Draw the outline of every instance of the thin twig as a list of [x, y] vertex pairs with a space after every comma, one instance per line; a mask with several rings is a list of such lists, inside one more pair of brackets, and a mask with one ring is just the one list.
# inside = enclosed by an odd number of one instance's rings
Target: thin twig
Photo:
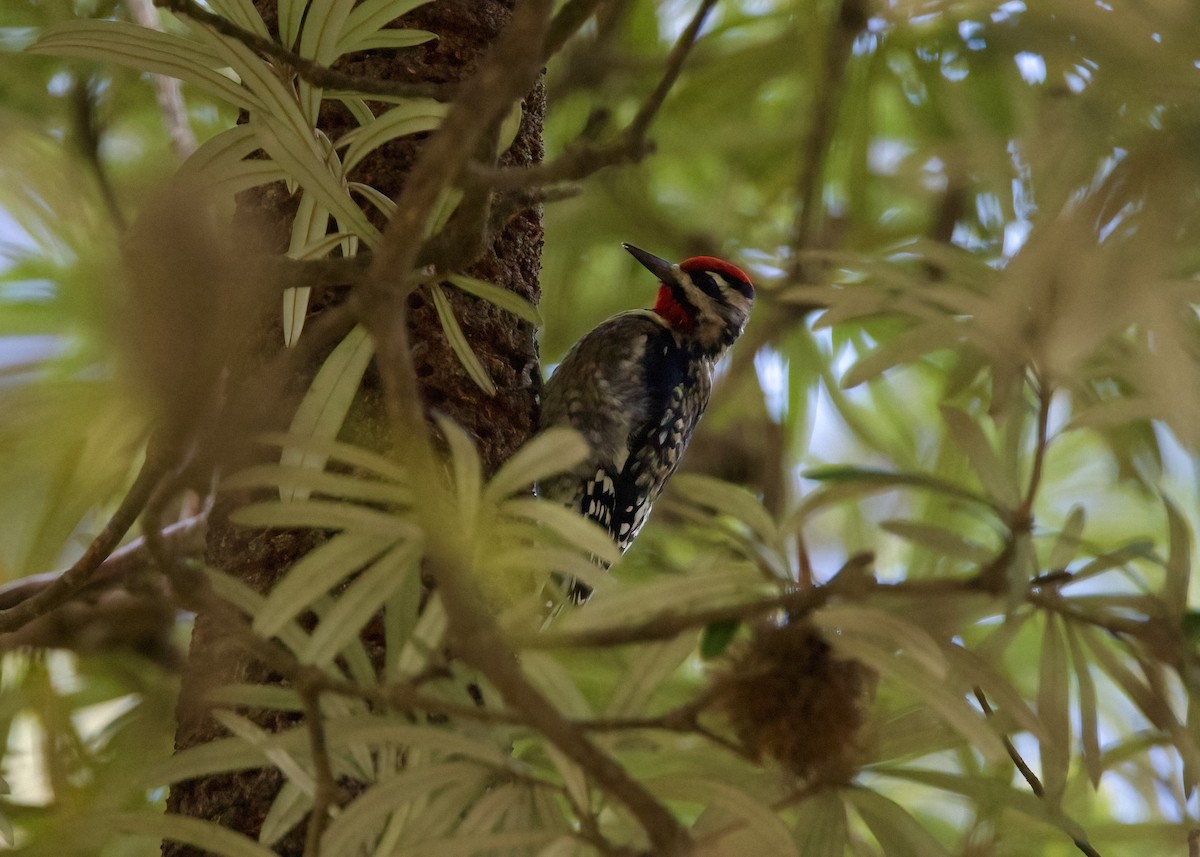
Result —
[[346, 90], [367, 95], [412, 98], [425, 97], [445, 102], [454, 96], [453, 84], [391, 81], [342, 73], [297, 54], [274, 41], [265, 38], [205, 9], [192, 0], [156, 0], [157, 5], [211, 27], [219, 33], [240, 42], [248, 47], [293, 69], [297, 75], [310, 84], [327, 89]]
[[684, 613], [668, 611], [654, 615], [634, 625], [540, 634], [523, 637], [518, 641], [521, 648], [542, 649], [609, 647], [633, 643], [671, 639], [682, 633], [717, 623], [747, 620], [778, 611], [786, 611], [793, 616], [802, 616], [824, 605], [834, 594], [834, 587], [825, 586], [796, 591], [757, 600]]
[[1022, 524], [1027, 527], [1032, 525], [1032, 511], [1043, 473], [1045, 457], [1049, 442], [1048, 432], [1049, 416], [1053, 395], [1053, 389], [1048, 380], [1043, 374], [1036, 374], [1035, 379], [1037, 384], [1038, 408], [1035, 451], [1026, 493], [1024, 498], [1014, 517], [1014, 527]]
[[[314, 774], [314, 793], [306, 833], [304, 857], [320, 857], [320, 841], [328, 822], [330, 809], [336, 801], [338, 789], [331, 765], [324, 719], [320, 709], [320, 686], [318, 681], [304, 680], [297, 685], [304, 706], [305, 728], [308, 734]], [[320, 673], [315, 671], [319, 679]]]
[[[1040, 799], [1045, 800], [1045, 790], [1040, 780], [1023, 758], [1007, 735], [1003, 735], [1002, 741], [1008, 755], [1029, 786], [1034, 795]], [[1072, 842], [1080, 852], [1090, 857], [1101, 857], [1088, 841], [1071, 835]], [[981, 687], [974, 687], [973, 692], [986, 717], [990, 718], [995, 715]], [[1052, 812], [1057, 812], [1052, 807]]]
[[459, 94], [438, 129], [424, 145], [397, 201], [397, 210], [387, 226], [372, 263], [366, 283], [351, 296], [358, 316], [376, 341], [376, 354], [388, 413], [401, 438], [409, 444], [415, 472], [434, 472], [407, 328], [406, 297], [415, 286], [410, 280], [430, 217], [443, 190], [456, 180], [481, 137], [508, 111], [510, 105], [530, 90], [541, 71], [540, 58], [527, 47], [544, 42], [553, 4], [548, 0], [523, 0], [517, 3], [507, 27], [488, 51], [475, 74], [461, 86]]
[[[1043, 784], [1029, 765], [1025, 761], [1008, 736], [1004, 735], [1001, 739], [1010, 758], [1030, 787], [1031, 791], [1040, 799], [1044, 799], [1045, 795]], [[986, 717], [990, 718], [994, 716], [994, 712], [981, 687], [974, 687], [973, 692]]]
[[708, 15], [717, 0], [702, 0], [701, 5], [673, 47], [663, 74], [654, 90], [641, 105], [633, 120], [611, 141], [599, 144], [584, 140], [577, 141], [558, 158], [550, 163], [530, 167], [498, 169], [472, 165], [472, 174], [495, 190], [510, 191], [582, 179], [605, 167], [625, 162], [637, 163], [654, 149], [646, 138], [649, 128], [674, 85]]
[[[153, 74], [152, 79], [154, 83], [156, 98], [172, 148], [181, 162], [196, 150], [198, 143], [188, 121], [186, 106], [183, 99], [181, 81], [168, 75]], [[152, 0], [126, 0], [126, 4], [136, 22], [142, 27], [162, 32], [162, 26]]]
[[175, 465], [175, 454], [152, 440], [148, 448], [145, 459], [133, 484], [109, 520], [77, 561], [41, 590], [28, 599], [0, 612], [0, 632], [13, 631], [68, 601], [93, 579], [94, 573], [113, 552], [140, 514], [165, 476]]
[[[81, 594], [91, 588], [104, 584], [115, 585], [146, 566], [147, 558], [144, 538], [139, 537], [111, 553], [97, 568], [82, 589], [75, 594]], [[162, 538], [176, 553], [197, 554], [203, 550], [207, 521], [207, 513], [203, 512], [177, 522], [164, 529]], [[51, 586], [67, 572], [63, 570], [21, 578], [0, 588], [0, 610], [7, 610], [34, 597]]]
[[102, 130], [99, 125], [96, 109], [96, 96], [90, 79], [74, 78], [69, 94], [72, 137], [95, 178], [106, 208], [117, 232], [124, 232], [128, 224], [122, 211], [110, 176], [100, 152]]

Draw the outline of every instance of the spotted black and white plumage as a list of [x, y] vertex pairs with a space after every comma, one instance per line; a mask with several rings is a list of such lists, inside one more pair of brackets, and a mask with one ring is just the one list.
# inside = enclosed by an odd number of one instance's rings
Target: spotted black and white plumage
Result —
[[[749, 277], [733, 265], [712, 257], [694, 257], [674, 265], [630, 245], [623, 246], [661, 281], [654, 309], [623, 312], [607, 320], [576, 342], [545, 386], [542, 404], [542, 426], [567, 425], [582, 433], [593, 453], [575, 473], [563, 475], [540, 487], [544, 495], [559, 499], [606, 528], [623, 552], [638, 534], [663, 487], [677, 467], [709, 400], [715, 364], [741, 333], [750, 315], [754, 293]], [[576, 583], [574, 595], [578, 601], [587, 596], [586, 587]]]

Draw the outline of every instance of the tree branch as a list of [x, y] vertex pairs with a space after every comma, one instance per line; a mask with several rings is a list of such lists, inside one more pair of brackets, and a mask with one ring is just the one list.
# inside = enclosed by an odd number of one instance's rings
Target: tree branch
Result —
[[702, 0], [701, 5], [671, 50], [664, 73], [651, 95], [643, 102], [633, 120], [611, 142], [596, 144], [582, 137], [551, 163], [525, 168], [491, 168], [474, 164], [470, 167], [472, 174], [495, 190], [510, 191], [568, 181], [580, 180], [608, 166], [626, 162], [637, 163], [654, 150], [653, 146], [646, 138], [649, 128], [677, 79], [706, 19], [717, 0]]
[[150, 500], [155, 491], [175, 465], [175, 455], [151, 440], [145, 459], [133, 484], [113, 515], [75, 563], [30, 597], [0, 612], [0, 632], [14, 631], [29, 622], [44, 615], [69, 600], [93, 579], [93, 575], [110, 556]]
[[[183, 99], [181, 80], [166, 75], [152, 74], [156, 97], [166, 130], [176, 156], [182, 161], [192, 154], [197, 148], [197, 141], [188, 121], [186, 106]], [[148, 29], [163, 31], [158, 14], [151, 0], [126, 0], [126, 4], [136, 23]]]

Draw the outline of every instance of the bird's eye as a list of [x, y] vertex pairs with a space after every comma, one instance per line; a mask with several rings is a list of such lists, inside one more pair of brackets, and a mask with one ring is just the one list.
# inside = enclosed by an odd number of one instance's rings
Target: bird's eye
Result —
[[750, 284], [737, 278], [733, 278], [720, 275], [716, 275], [725, 288], [734, 290], [747, 299], [753, 299], [753, 289]]
[[721, 299], [721, 290], [716, 281], [713, 274], [705, 271], [698, 271], [691, 274], [692, 282], [707, 295], [715, 300]]

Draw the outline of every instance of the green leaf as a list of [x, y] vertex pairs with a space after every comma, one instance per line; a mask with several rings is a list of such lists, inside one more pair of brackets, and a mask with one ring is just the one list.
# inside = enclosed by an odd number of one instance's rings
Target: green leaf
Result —
[[742, 625], [741, 620], [728, 620], [721, 622], [713, 623], [705, 627], [701, 638], [700, 649], [700, 654], [703, 659], [710, 660], [719, 657], [724, 653], [735, 638]]
[[296, 528], [341, 530], [396, 539], [419, 539], [420, 530], [407, 519], [389, 513], [341, 502], [308, 500], [283, 503], [278, 501], [250, 504], [234, 511], [230, 517], [235, 523], [252, 527]]
[[443, 438], [449, 448], [459, 520], [455, 522], [456, 536], [467, 543], [474, 541], [483, 483], [482, 466], [476, 446], [470, 435], [454, 421], [444, 415], [438, 414], [435, 418]]
[[959, 733], [991, 763], [998, 763], [1008, 758], [1004, 745], [991, 726], [964, 699], [962, 691], [947, 687], [943, 678], [922, 668], [909, 657], [897, 657], [894, 651], [880, 647], [856, 636], [837, 638], [835, 649], [840, 655], [857, 659], [876, 670], [882, 678], [898, 681], [907, 686], [938, 716]]
[[1009, 508], [1015, 507], [1020, 499], [1015, 475], [1005, 469], [977, 421], [962, 411], [942, 405], [939, 409], [953, 439], [963, 451], [987, 493], [1001, 504]]
[[398, 462], [379, 453], [362, 447], [339, 441], [313, 437], [302, 437], [281, 432], [266, 432], [255, 438], [261, 443], [280, 447], [295, 446], [321, 453], [328, 459], [374, 474], [382, 478], [407, 485], [407, 472]]
[[[320, 204], [316, 195], [308, 192], [302, 192], [292, 223], [288, 256], [295, 259], [314, 258], [306, 255], [308, 247], [326, 239], [330, 214], [328, 209]], [[282, 296], [283, 306], [283, 329], [285, 347], [293, 347], [297, 341], [305, 323], [311, 287], [285, 289]]]
[[279, 0], [278, 7], [278, 26], [280, 41], [282, 45], [290, 50], [294, 50], [300, 35], [302, 21], [308, 5], [308, 0]]
[[[740, 603], [779, 593], [776, 586], [763, 580], [754, 567], [746, 563], [729, 565], [723, 564], [712, 570], [694, 569], [686, 575], [672, 575], [634, 586], [613, 587], [598, 592], [588, 604], [588, 609], [574, 611], [560, 620], [558, 630], [571, 631], [628, 626], [633, 623], [652, 622], [658, 616], [684, 613]], [[569, 513], [582, 522], [582, 517]], [[695, 640], [695, 632], [688, 632]]]
[[897, 365], [916, 361], [933, 351], [947, 346], [959, 333], [956, 327], [950, 320], [934, 320], [917, 326], [888, 338], [884, 343], [861, 357], [842, 375], [841, 382], [842, 389], [849, 389], [871, 380]]
[[307, 130], [298, 133], [294, 128], [294, 122], [282, 122], [264, 114], [252, 113], [250, 122], [264, 150], [306, 190], [312, 193], [337, 219], [340, 224], [361, 238], [371, 247], [378, 243], [380, 234], [350, 197], [341, 177], [340, 166], [334, 153], [323, 153], [319, 150], [311, 132]]
[[244, 835], [207, 820], [154, 811], [115, 813], [103, 817], [105, 830], [126, 834], [166, 839], [190, 845], [201, 851], [226, 857], [275, 857], [275, 852]]
[[462, 762], [449, 762], [406, 770], [368, 789], [355, 797], [329, 825], [321, 839], [321, 853], [335, 855], [358, 853], [359, 845], [373, 840], [381, 831], [389, 815], [405, 805], [424, 799], [449, 786], [469, 784], [481, 789], [490, 772], [479, 766]]
[[217, 195], [232, 196], [248, 188], [285, 179], [286, 173], [269, 158], [247, 159], [261, 147], [252, 129], [245, 125], [239, 125], [221, 132], [200, 145], [179, 168], [177, 176], [193, 178], [200, 182], [207, 192]]
[[340, 583], [373, 561], [394, 544], [396, 540], [385, 537], [352, 533], [341, 533], [310, 551], [294, 563], [274, 586], [254, 618], [252, 629], [261, 636], [270, 637]]
[[1077, 685], [1080, 729], [1080, 738], [1084, 767], [1094, 788], [1098, 788], [1104, 768], [1098, 733], [1098, 709], [1096, 688], [1091, 673], [1091, 666], [1071, 623], [1065, 622], [1064, 628]]
[[73, 57], [117, 63], [141, 71], [153, 72], [182, 80], [213, 96], [245, 110], [262, 110], [266, 107], [257, 95], [248, 91], [218, 70], [227, 64], [217, 54], [192, 40], [119, 21], [93, 20], [78, 20], [60, 23], [46, 28], [36, 43], [27, 49], [31, 53]]
[[261, 464], [250, 467], [222, 480], [221, 485], [222, 490], [259, 487], [271, 487], [280, 492], [302, 492], [307, 496], [313, 493], [360, 503], [385, 504], [389, 506], [411, 506], [414, 492], [407, 487], [365, 476], [314, 470], [301, 466], [286, 466], [278, 464]]
[[795, 841], [802, 857], [844, 857], [849, 835], [845, 807], [839, 793], [830, 789], [823, 789], [803, 800], [797, 807], [795, 826]]
[[1187, 608], [1191, 568], [1191, 532], [1187, 520], [1169, 499], [1163, 496], [1163, 503], [1167, 516], [1169, 540], [1168, 554], [1165, 565], [1166, 575], [1161, 599], [1169, 616], [1178, 621]]
[[275, 685], [241, 684], [233, 684], [215, 687], [204, 694], [205, 701], [214, 706], [260, 708], [272, 710], [299, 712], [303, 710], [303, 703], [296, 689]]
[[357, 182], [347, 182], [347, 190], [359, 195], [369, 202], [389, 220], [394, 216], [397, 208], [396, 204], [393, 200], [377, 189], [368, 185]]
[[883, 853], [890, 857], [950, 857], [950, 853], [911, 815], [896, 802], [874, 791], [863, 788], [847, 788], [842, 793], [845, 801], [856, 809], [878, 842]]
[[[731, 785], [688, 773], [649, 778], [645, 784], [657, 795], [667, 799], [693, 802], [720, 813], [732, 821], [742, 822], [731, 827], [730, 835], [739, 836], [739, 845], [749, 854], [768, 855], [783, 857], [801, 857], [791, 831], [776, 813], [757, 796], [749, 794]], [[740, 838], [746, 832], [751, 833], [748, 839]]]
[[674, 639], [661, 642], [644, 644], [637, 647], [630, 658], [625, 680], [619, 683], [605, 710], [609, 717], [638, 716], [645, 714], [649, 703], [662, 686], [679, 668], [695, 649], [695, 633], [681, 635]]
[[958, 485], [927, 474], [894, 472], [860, 467], [838, 465], [807, 470], [801, 474], [804, 478], [822, 482], [862, 484], [884, 491], [894, 487], [911, 487], [929, 490], [951, 497], [982, 505], [994, 510], [999, 508], [997, 503], [989, 498]]
[[[310, 58], [323, 65], [331, 65], [338, 56], [337, 43], [355, 0], [309, 0], [303, 19], [297, 50], [300, 55]], [[321, 99], [321, 88], [301, 79], [298, 85], [301, 109], [309, 124], [315, 126]]]
[[968, 540], [957, 533], [932, 524], [909, 521], [890, 520], [879, 523], [880, 528], [915, 544], [928, 549], [937, 555], [964, 560], [974, 564], [983, 565], [991, 561], [996, 552]]
[[1046, 800], [1054, 807], [1059, 807], [1065, 790], [1071, 755], [1070, 746], [1069, 678], [1065, 651], [1056, 615], [1047, 611], [1042, 641], [1037, 702], [1037, 711], [1046, 733], [1044, 739], [1039, 744], [1042, 774]]
[[209, 0], [208, 4], [214, 12], [243, 28], [252, 32], [265, 39], [272, 39], [271, 35], [258, 11], [250, 0]]
[[676, 494], [687, 498], [689, 502], [706, 507], [719, 514], [727, 515], [748, 526], [762, 543], [774, 547], [779, 543], [779, 535], [773, 519], [755, 496], [740, 486], [709, 476], [685, 473], [673, 478], [673, 488]]
[[347, 148], [343, 160], [343, 168], [347, 173], [360, 163], [366, 156], [385, 143], [403, 136], [434, 130], [438, 127], [449, 109], [449, 105], [428, 99], [413, 98], [388, 110], [369, 122], [342, 135], [336, 144], [337, 148]]
[[499, 509], [502, 514], [521, 519], [535, 521], [550, 528], [581, 552], [593, 554], [599, 560], [610, 564], [619, 559], [620, 553], [607, 531], [594, 522], [554, 502], [524, 498], [514, 498], [504, 502]]
[[1080, 537], [1085, 525], [1086, 515], [1083, 505], [1076, 504], [1072, 507], [1064, 524], [1050, 552], [1046, 567], [1053, 572], [1064, 568], [1073, 560], [1079, 549], [1080, 543]]
[[311, 809], [313, 801], [312, 793], [306, 793], [289, 779], [284, 781], [273, 801], [262, 823], [259, 834], [259, 841], [268, 846], [273, 846], [305, 818]]
[[543, 321], [537, 307], [521, 296], [510, 290], [464, 274], [452, 274], [447, 277], [447, 281], [459, 289], [495, 305], [512, 313], [523, 320], [540, 327]]
[[373, 36], [397, 18], [430, 1], [431, 0], [365, 0], [355, 7], [348, 17], [342, 29], [337, 51], [342, 54], [361, 49], [354, 46]]
[[421, 553], [419, 544], [407, 540], [391, 550], [362, 573], [338, 598], [334, 607], [325, 614], [310, 637], [307, 646], [297, 654], [302, 663], [325, 665], [332, 662], [352, 639], [356, 638], [369, 620], [404, 583], [406, 575], [417, 573], [417, 564]]
[[454, 314], [452, 306], [439, 285], [434, 284], [429, 287], [440, 323], [449, 343], [467, 374], [488, 396], [495, 395], [497, 391], [494, 383], [472, 348]]
[[533, 684], [547, 697], [564, 716], [580, 719], [587, 719], [595, 716], [595, 712], [566, 668], [555, 658], [543, 652], [527, 650], [521, 653], [521, 664], [522, 670]]
[[[300, 437], [333, 440], [339, 433], [356, 396], [362, 377], [374, 354], [374, 341], [361, 325], [356, 325], [329, 355], [317, 373], [293, 417], [289, 432]], [[320, 470], [326, 465], [325, 456], [309, 448], [286, 447], [281, 451], [280, 464], [287, 466], [305, 467]], [[297, 490], [290, 493], [281, 493], [282, 500], [307, 499], [307, 491]]]
[[388, 49], [401, 49], [416, 46], [437, 38], [436, 34], [428, 31], [413, 29], [386, 29], [351, 43], [340, 45], [344, 53], [351, 53], [357, 51]]
[[485, 490], [485, 502], [497, 503], [544, 479], [549, 476], [570, 471], [587, 456], [589, 449], [587, 443], [579, 433], [571, 429], [559, 427], [552, 427], [531, 438], [506, 461], [490, 480]]
[[228, 710], [214, 709], [210, 714], [217, 722], [235, 736], [261, 754], [290, 781], [306, 794], [311, 795], [315, 792], [315, 783], [312, 775], [294, 758], [292, 753], [271, 741], [272, 733], [267, 732], [247, 718]]

